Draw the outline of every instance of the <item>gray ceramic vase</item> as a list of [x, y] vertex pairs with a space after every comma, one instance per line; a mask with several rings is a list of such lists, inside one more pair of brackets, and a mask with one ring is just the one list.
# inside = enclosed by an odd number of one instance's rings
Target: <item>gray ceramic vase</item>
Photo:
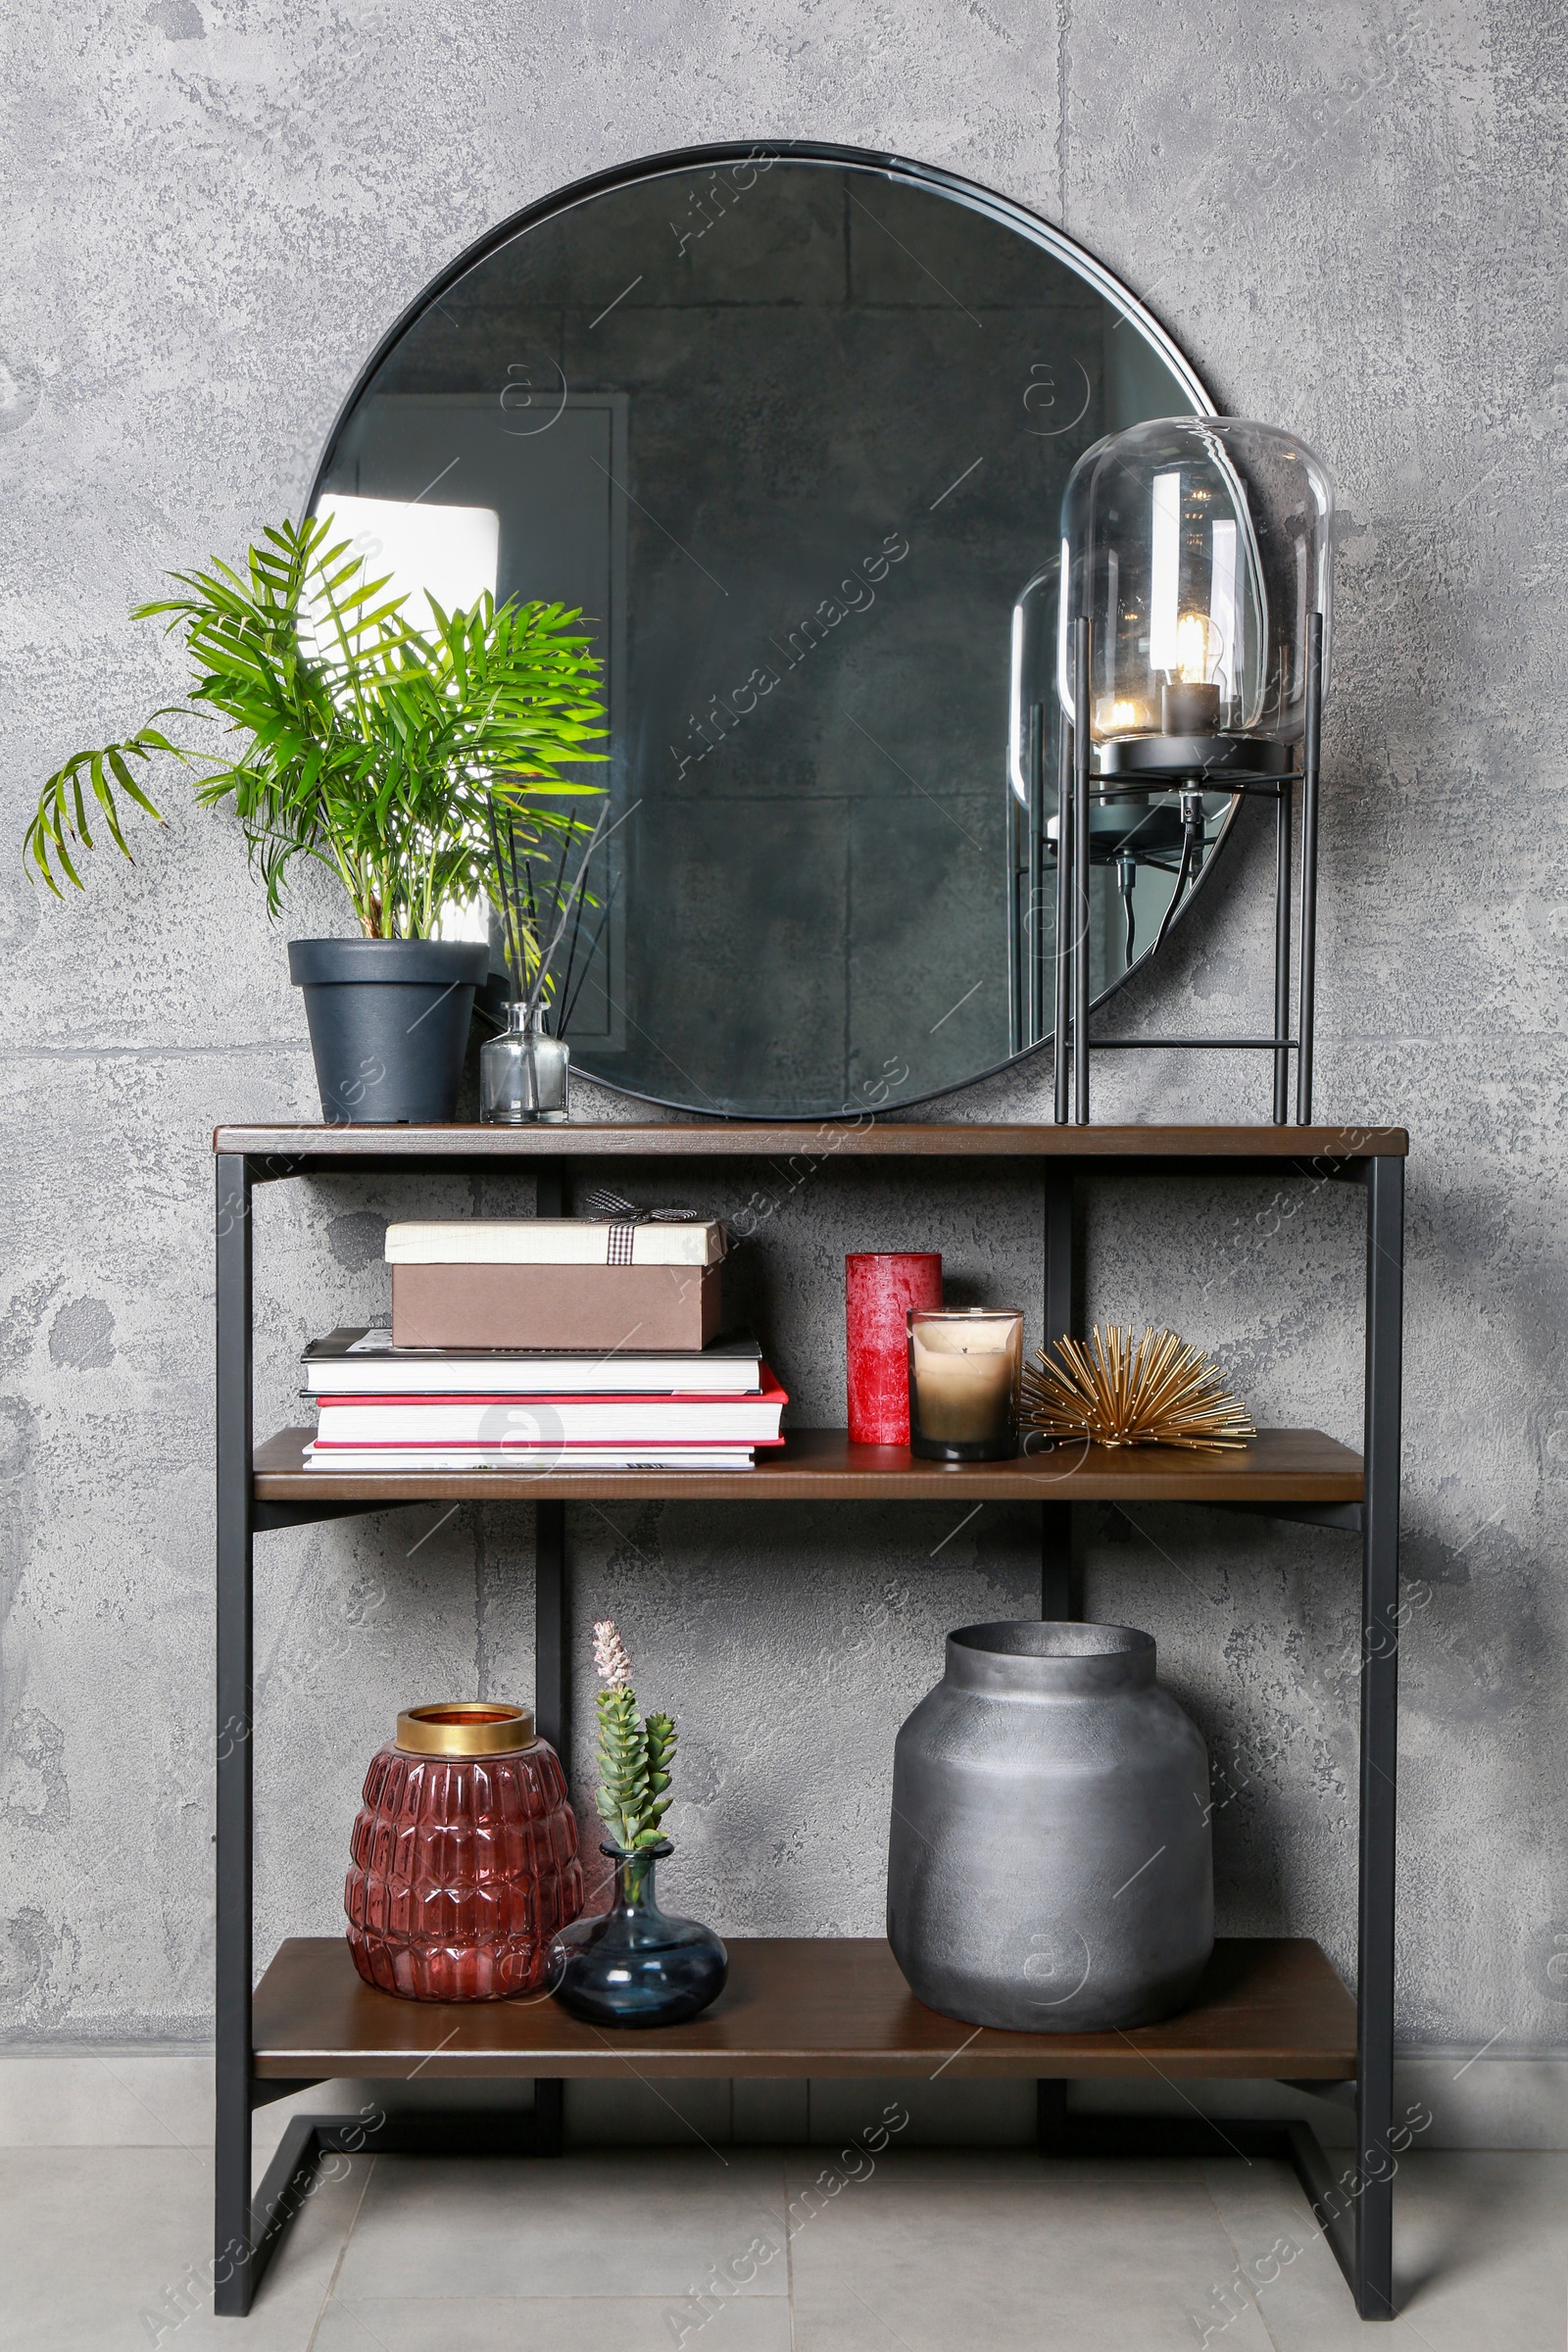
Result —
[[1213, 1945], [1213, 1909], [1207, 1757], [1201, 1734], [1156, 1681], [1154, 1639], [1129, 1627], [1010, 1620], [962, 1628], [948, 1636], [945, 1678], [903, 1724], [896, 1745], [888, 1892], [888, 1939], [911, 1989], [933, 2010], [975, 2025], [1048, 2033], [1099, 2032], [1147, 2024], [1177, 2012], [1192, 1995]]

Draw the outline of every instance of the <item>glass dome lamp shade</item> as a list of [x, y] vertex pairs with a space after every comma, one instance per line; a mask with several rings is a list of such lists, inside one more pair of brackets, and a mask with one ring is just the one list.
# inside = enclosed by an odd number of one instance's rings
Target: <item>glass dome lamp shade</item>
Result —
[[1282, 772], [1304, 727], [1311, 617], [1323, 618], [1325, 676], [1330, 597], [1333, 489], [1323, 463], [1298, 437], [1278, 428], [1243, 419], [1181, 416], [1148, 421], [1101, 440], [1079, 459], [1063, 495], [1058, 691], [1068, 718], [1075, 720], [1072, 672], [1077, 621], [1092, 623], [1089, 728], [1101, 774], [1241, 764]]

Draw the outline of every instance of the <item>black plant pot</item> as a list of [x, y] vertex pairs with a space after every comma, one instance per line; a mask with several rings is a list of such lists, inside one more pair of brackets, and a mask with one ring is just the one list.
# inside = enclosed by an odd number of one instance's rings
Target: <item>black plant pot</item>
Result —
[[290, 978], [303, 992], [323, 1116], [329, 1123], [443, 1123], [454, 1117], [475, 994], [488, 972], [489, 950], [483, 942], [338, 938], [289, 942]]

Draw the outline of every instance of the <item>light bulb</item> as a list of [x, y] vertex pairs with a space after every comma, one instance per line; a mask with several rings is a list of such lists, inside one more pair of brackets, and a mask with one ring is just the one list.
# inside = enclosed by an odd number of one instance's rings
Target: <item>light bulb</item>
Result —
[[1181, 613], [1176, 624], [1172, 673], [1179, 682], [1190, 684], [1203, 683], [1209, 678], [1216, 647], [1214, 643], [1215, 633], [1206, 615], [1195, 611]]
[[1220, 634], [1204, 612], [1190, 611], [1178, 614], [1170, 645], [1172, 657], [1160, 694], [1162, 733], [1172, 735], [1213, 734], [1217, 730], [1221, 715], [1221, 689], [1214, 674], [1225, 653]]

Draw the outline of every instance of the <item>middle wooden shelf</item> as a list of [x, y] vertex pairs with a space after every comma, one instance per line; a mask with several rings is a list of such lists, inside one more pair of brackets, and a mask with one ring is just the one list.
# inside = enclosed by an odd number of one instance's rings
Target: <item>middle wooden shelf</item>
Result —
[[622, 1471], [465, 1468], [448, 1471], [338, 1471], [308, 1468], [304, 1453], [314, 1432], [292, 1427], [258, 1446], [253, 1458], [253, 1494], [258, 1503], [387, 1504], [435, 1499], [554, 1500], [634, 1498], [766, 1500], [885, 1499], [1065, 1502], [1091, 1501], [1294, 1504], [1326, 1509], [1360, 1504], [1363, 1492], [1362, 1457], [1340, 1442], [1311, 1429], [1262, 1429], [1244, 1451], [1222, 1455], [1064, 1444], [1053, 1451], [1003, 1461], [950, 1464], [915, 1458], [906, 1447], [852, 1445], [843, 1430], [789, 1429], [783, 1447], [760, 1452], [755, 1468], [740, 1472]]

